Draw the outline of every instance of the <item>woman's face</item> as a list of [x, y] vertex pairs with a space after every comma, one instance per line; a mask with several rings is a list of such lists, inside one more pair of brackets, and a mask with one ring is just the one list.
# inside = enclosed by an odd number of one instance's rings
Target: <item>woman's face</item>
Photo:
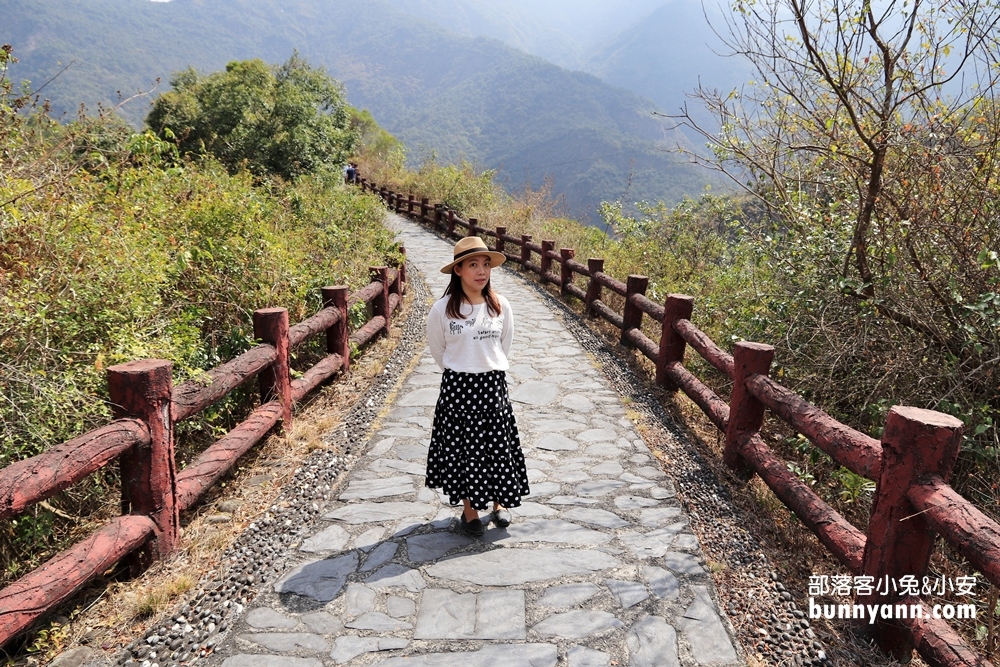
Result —
[[484, 287], [490, 279], [491, 261], [488, 255], [474, 255], [465, 259], [454, 267], [454, 273], [460, 277], [463, 289], [466, 294], [481, 294]]

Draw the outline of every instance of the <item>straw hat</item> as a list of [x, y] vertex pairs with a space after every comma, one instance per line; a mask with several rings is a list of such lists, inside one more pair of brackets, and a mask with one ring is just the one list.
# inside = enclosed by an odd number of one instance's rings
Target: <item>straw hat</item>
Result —
[[490, 257], [492, 269], [503, 264], [506, 258], [503, 254], [489, 249], [483, 240], [475, 236], [469, 236], [463, 238], [456, 243], [454, 248], [453, 261], [442, 267], [440, 271], [447, 274], [452, 272], [453, 267], [467, 257], [474, 255], [486, 255]]

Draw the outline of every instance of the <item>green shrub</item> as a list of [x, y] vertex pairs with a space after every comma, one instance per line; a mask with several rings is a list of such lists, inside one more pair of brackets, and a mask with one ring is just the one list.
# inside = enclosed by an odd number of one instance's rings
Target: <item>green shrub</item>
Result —
[[281, 66], [269, 66], [259, 59], [229, 62], [224, 71], [200, 76], [193, 68], [177, 73], [170, 82], [174, 89], [157, 97], [146, 123], [162, 138], [176, 143], [182, 154], [212, 154], [233, 173], [246, 169], [258, 175], [277, 175], [287, 178], [339, 168], [354, 149], [356, 134], [350, 123], [351, 114], [340, 86], [322, 69], [313, 68], [295, 53]]
[[[384, 208], [376, 198], [342, 184], [339, 172], [321, 171], [289, 181], [240, 171], [233, 174], [211, 156], [194, 161], [179, 157], [174, 146], [150, 132], [134, 133], [112, 117], [85, 118], [62, 127], [12, 93], [0, 91], [0, 295], [0, 468], [106, 422], [111, 413], [106, 402], [105, 368], [137, 358], [164, 358], [173, 361], [175, 383], [191, 378], [254, 345], [250, 315], [256, 308], [287, 306], [293, 324], [317, 310], [322, 285], [345, 284], [356, 290], [368, 282], [367, 266], [398, 263], [400, 256], [391, 233], [382, 226]], [[0, 580], [21, 574], [52, 553], [78, 527], [42, 506], [15, 521], [0, 523], [0, 557], [9, 567]], [[250, 390], [237, 393], [181, 428], [181, 433], [212, 436], [242, 417], [255, 398]], [[85, 515], [104, 502], [115, 482], [113, 472], [96, 475], [50, 502], [67, 513]]]

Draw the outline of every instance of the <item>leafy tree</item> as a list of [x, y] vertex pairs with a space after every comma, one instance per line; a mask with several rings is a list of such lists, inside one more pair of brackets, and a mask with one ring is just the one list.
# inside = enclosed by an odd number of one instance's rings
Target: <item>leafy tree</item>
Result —
[[281, 66], [269, 66], [259, 59], [230, 62], [224, 71], [201, 76], [191, 68], [175, 74], [171, 82], [173, 90], [157, 97], [146, 122], [161, 138], [175, 141], [183, 154], [214, 154], [232, 173], [245, 168], [257, 175], [276, 174], [287, 179], [341, 165], [355, 148], [356, 134], [350, 123], [350, 109], [345, 100], [342, 89], [323, 69], [313, 68], [295, 53]]
[[768, 305], [773, 319], [766, 334], [773, 340], [786, 338], [801, 381], [844, 413], [869, 415], [868, 427], [878, 427], [888, 404], [903, 402], [947, 411], [962, 417], [970, 427], [968, 446], [996, 466], [998, 451], [997, 417], [1000, 412], [1000, 282], [998, 205], [1000, 201], [1000, 117], [996, 97], [1000, 49], [995, 37], [1000, 11], [994, 4], [973, 1], [844, 3], [834, 0], [737, 0], [729, 27], [729, 45], [756, 67], [756, 81], [730, 94], [701, 89], [699, 95], [721, 122], [721, 133], [703, 132], [715, 150], [715, 166], [728, 173], [767, 209], [761, 220], [747, 221], [747, 231], [774, 271]]
[[358, 135], [357, 158], [361, 173], [367, 175], [386, 173], [401, 174], [405, 172], [406, 153], [404, 145], [395, 137], [379, 125], [368, 110], [351, 109], [351, 125]]

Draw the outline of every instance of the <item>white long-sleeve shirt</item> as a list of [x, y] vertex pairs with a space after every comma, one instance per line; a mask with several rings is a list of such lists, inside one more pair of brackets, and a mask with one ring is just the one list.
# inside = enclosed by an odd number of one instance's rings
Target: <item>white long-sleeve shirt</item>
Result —
[[445, 297], [435, 302], [429, 313], [427, 327], [427, 339], [433, 358], [442, 369], [450, 369], [457, 372], [478, 373], [508, 369], [514, 322], [511, 306], [504, 296], [497, 295], [501, 305], [501, 312], [496, 316], [491, 315], [486, 303], [473, 306], [464, 302], [460, 311], [464, 317], [458, 320], [449, 318], [445, 312], [449, 298]]

